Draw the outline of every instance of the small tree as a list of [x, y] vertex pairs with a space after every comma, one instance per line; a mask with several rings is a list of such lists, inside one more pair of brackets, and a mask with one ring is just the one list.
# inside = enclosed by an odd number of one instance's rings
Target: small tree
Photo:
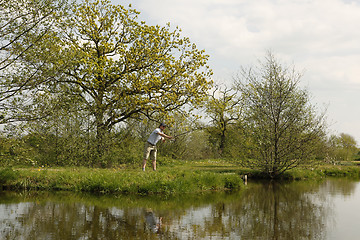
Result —
[[218, 151], [221, 156], [226, 145], [226, 139], [228, 130], [230, 125], [234, 124], [240, 117], [242, 110], [241, 100], [238, 95], [236, 89], [228, 88], [225, 86], [222, 90], [220, 86], [215, 86], [214, 90], [208, 97], [207, 103], [205, 105], [205, 110], [208, 117], [210, 118], [211, 124], [207, 129], [208, 133], [209, 133], [210, 141], [215, 147]]
[[248, 145], [249, 159], [243, 162], [247, 166], [262, 171], [272, 178], [279, 176], [287, 170], [294, 168], [300, 165], [309, 163], [316, 155], [317, 151], [320, 147], [325, 134], [325, 118], [324, 113], [320, 114], [316, 114], [315, 107], [311, 105], [308, 92], [299, 86], [301, 74], [295, 71], [294, 67], [286, 67], [280, 64], [271, 52], [268, 52], [265, 62], [260, 64], [260, 67], [256, 69], [251, 68], [247, 69], [243, 68], [241, 73], [237, 78], [237, 85], [245, 100], [246, 130], [248, 133], [250, 144]]

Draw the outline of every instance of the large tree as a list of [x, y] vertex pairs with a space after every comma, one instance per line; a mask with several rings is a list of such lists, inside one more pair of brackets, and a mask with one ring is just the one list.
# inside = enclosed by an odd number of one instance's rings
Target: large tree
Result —
[[285, 66], [278, 61], [271, 52], [268, 52], [265, 61], [260, 63], [258, 68], [242, 69], [241, 74], [237, 77], [239, 90], [240, 90], [245, 100], [246, 130], [251, 142], [248, 149], [250, 153], [248, 161], [245, 161], [247, 166], [260, 170], [272, 177], [276, 177], [288, 170], [296, 167], [302, 164], [306, 164], [315, 158], [320, 143], [324, 140], [325, 128], [325, 118], [324, 113], [317, 113], [315, 106], [311, 104], [309, 94], [307, 90], [300, 87], [300, 79], [302, 74], [298, 72], [291, 66]]
[[113, 5], [107, 0], [95, 1], [85, 0], [72, 10], [69, 17], [60, 22], [59, 35], [53, 37], [48, 48], [42, 50], [38, 57], [46, 58], [50, 55], [57, 56], [49, 67], [48, 72], [57, 72], [48, 91], [53, 93], [61, 86], [62, 94], [74, 95], [81, 98], [89, 111], [96, 127], [98, 154], [102, 155], [105, 149], [105, 136], [115, 125], [128, 119], [143, 116], [150, 117], [162, 115], [177, 110], [181, 111], [182, 107], [188, 104], [195, 104], [202, 100], [211, 84], [211, 71], [206, 64], [208, 57], [203, 50], [199, 50], [189, 39], [180, 37], [180, 29], [170, 30], [170, 24], [164, 27], [147, 25], [143, 22], [137, 20], [139, 13], [130, 7], [126, 8], [120, 5]]

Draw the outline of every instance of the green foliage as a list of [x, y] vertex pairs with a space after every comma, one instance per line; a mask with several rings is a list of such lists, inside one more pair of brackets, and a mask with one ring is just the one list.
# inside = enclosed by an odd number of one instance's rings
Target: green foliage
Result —
[[133, 135], [125, 128], [118, 132], [111, 135], [112, 137], [110, 146], [111, 146], [105, 155], [107, 157], [106, 164], [107, 167], [115, 166], [124, 164], [131, 165], [136, 165], [141, 160], [143, 156], [143, 152], [144, 142], [140, 139]]
[[22, 138], [2, 137], [0, 139], [0, 165], [3, 166], [32, 166], [36, 165], [35, 152], [32, 148], [29, 148]]
[[354, 160], [356, 161], [360, 161], [360, 151], [358, 151], [356, 155]]
[[358, 151], [357, 144], [356, 140], [350, 135], [348, 134], [342, 133], [338, 136], [334, 135], [330, 136], [330, 137], [327, 142], [328, 147], [327, 156], [327, 161], [332, 163], [342, 161], [351, 161], [355, 159]]
[[359, 167], [343, 166], [332, 166], [334, 167], [329, 167], [322, 169], [323, 173], [327, 176], [338, 177], [346, 177], [359, 178], [360, 176], [360, 174]]
[[0, 185], [5, 185], [9, 182], [14, 181], [17, 177], [17, 172], [15, 171], [11, 168], [2, 168], [4, 169], [0, 169]]
[[326, 173], [317, 169], [311, 168], [307, 169], [301, 168], [295, 168], [297, 169], [292, 169], [284, 173], [281, 177], [282, 179], [291, 180], [295, 180], [314, 179], [318, 179], [326, 176]]
[[[41, 72], [47, 59], [35, 59], [42, 54], [46, 54], [48, 59], [52, 57], [49, 53], [50, 46], [45, 44], [52, 35], [53, 28], [59, 17], [62, 16], [63, 10], [67, 8], [68, 4], [68, 0], [29, 0], [25, 1], [21, 0], [15, 0], [11, 1], [0, 1], [0, 27], [1, 25], [0, 37], [0, 124], [14, 121], [15, 120], [24, 120], [40, 116], [32, 113], [33, 105], [31, 98], [37, 88], [38, 90], [45, 79]], [[43, 46], [42, 51], [37, 52], [41, 45]], [[37, 60], [31, 62], [31, 58]]]

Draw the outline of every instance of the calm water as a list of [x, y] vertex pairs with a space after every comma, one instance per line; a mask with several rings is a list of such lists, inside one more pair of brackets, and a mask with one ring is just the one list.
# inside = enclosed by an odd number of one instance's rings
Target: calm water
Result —
[[113, 196], [99, 196], [80, 194], [28, 192], [17, 193], [11, 192], [0, 192], [0, 239], [146, 239], [292, 239], [360, 239], [360, 181], [337, 179], [319, 182], [271, 183], [248, 183], [246, 189], [240, 192], [230, 194], [220, 193], [196, 195], [186, 195], [174, 198], [157, 197]]

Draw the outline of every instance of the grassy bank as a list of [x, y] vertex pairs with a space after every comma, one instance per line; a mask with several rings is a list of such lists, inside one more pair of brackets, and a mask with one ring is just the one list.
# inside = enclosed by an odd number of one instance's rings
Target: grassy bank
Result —
[[218, 190], [229, 190], [240, 189], [242, 185], [242, 181], [239, 175], [233, 174], [225, 174], [203, 171], [189, 171], [180, 170], [150, 171], [144, 172], [137, 170], [96, 169], [80, 168], [35, 169], [14, 169], [8, 168], [0, 170], [0, 184], [3, 188], [16, 190], [23, 189], [48, 190], [60, 190], [101, 193], [117, 193], [121, 194], [126, 193], [146, 195], [151, 194], [164, 194], [185, 193]]
[[[262, 174], [257, 171], [242, 168], [237, 165], [227, 162], [219, 160], [208, 160], [206, 161], [187, 161], [167, 163], [163, 163], [156, 172], [149, 170], [143, 172], [138, 168], [104, 169], [82, 168], [4, 168], [0, 169], [0, 186], [6, 189], [19, 190], [28, 189], [53, 191], [54, 190], [61, 190], [79, 192], [106, 193], [124, 194], [125, 193], [145, 195], [156, 194], [171, 194], [192, 193], [210, 191], [218, 191], [240, 189], [243, 185], [242, 175], [247, 175], [249, 179], [262, 178]], [[360, 167], [355, 165], [351, 166], [331, 165], [323, 165], [310, 169], [303, 169], [299, 168], [287, 172], [283, 175], [283, 179], [291, 180], [318, 179], [329, 176], [334, 177], [347, 177], [360, 178]]]

